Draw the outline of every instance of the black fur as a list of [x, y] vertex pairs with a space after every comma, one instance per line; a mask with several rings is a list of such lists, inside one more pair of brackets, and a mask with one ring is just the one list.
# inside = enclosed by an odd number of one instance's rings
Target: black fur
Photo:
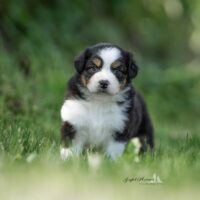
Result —
[[81, 92], [80, 87], [83, 87], [83, 85], [81, 81], [80, 74], [77, 74], [75, 75], [68, 81], [67, 86], [67, 91], [65, 97], [65, 99], [75, 98], [78, 99], [84, 99], [84, 95], [82, 91]]
[[126, 60], [126, 64], [128, 67], [128, 75], [130, 79], [135, 78], [137, 75], [138, 71], [138, 67], [135, 62], [133, 58], [133, 55], [132, 54], [128, 52], [124, 52]]
[[73, 138], [74, 138], [75, 134], [75, 131], [73, 127], [70, 123], [66, 122], [63, 122], [62, 126], [61, 127], [61, 142], [63, 146], [68, 146]]
[[75, 59], [74, 64], [75, 67], [78, 73], [81, 74], [84, 68], [86, 62], [90, 56], [90, 50], [89, 48], [85, 48], [87, 49], [83, 51], [85, 52], [83, 52]]
[[[128, 120], [126, 121], [126, 125], [124, 131], [122, 132], [116, 132], [114, 136], [117, 141], [123, 141], [127, 142], [131, 139], [138, 136], [142, 144], [143, 145], [141, 150], [144, 151], [147, 149], [147, 145], [149, 146], [152, 151], [154, 147], [153, 127], [144, 101], [142, 96], [131, 86], [131, 90], [127, 91], [128, 95], [127, 96], [127, 100], [131, 100], [131, 107], [127, 110], [125, 114], [128, 116]], [[120, 102], [120, 106], [121, 105], [126, 102]]]

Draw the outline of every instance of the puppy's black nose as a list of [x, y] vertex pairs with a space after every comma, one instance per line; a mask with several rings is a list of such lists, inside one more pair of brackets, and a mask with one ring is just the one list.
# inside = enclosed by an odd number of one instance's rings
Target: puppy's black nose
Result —
[[100, 88], [103, 89], [107, 89], [108, 85], [109, 85], [109, 81], [107, 80], [102, 80], [100, 81], [99, 82]]

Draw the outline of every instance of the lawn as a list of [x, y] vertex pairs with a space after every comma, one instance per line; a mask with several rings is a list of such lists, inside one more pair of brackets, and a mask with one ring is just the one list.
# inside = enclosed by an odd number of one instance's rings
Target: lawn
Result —
[[[105, 199], [131, 199], [135, 198], [150, 199], [160, 198], [165, 199], [188, 199], [199, 195], [200, 173], [200, 138], [199, 134], [200, 128], [197, 116], [199, 103], [197, 99], [195, 87], [199, 82], [195, 74], [182, 72], [182, 79], [178, 79], [175, 72], [170, 70], [164, 71], [145, 72], [145, 67], [139, 77], [149, 77], [155, 72], [166, 77], [158, 80], [147, 78], [145, 83], [142, 78], [138, 78], [135, 84], [142, 92], [146, 99], [154, 123], [156, 148], [154, 158], [147, 153], [138, 158], [134, 156], [134, 146], [130, 144], [122, 158], [114, 162], [107, 159], [99, 153], [89, 152], [78, 159], [74, 159], [66, 162], [61, 161], [59, 154], [60, 142], [60, 108], [64, 98], [65, 84], [73, 72], [73, 67], [64, 66], [59, 63], [51, 66], [41, 66], [33, 59], [31, 75], [24, 74], [19, 67], [13, 67], [14, 63], [4, 54], [1, 58], [0, 116], [0, 199]], [[185, 89], [185, 82], [190, 83], [191, 88], [189, 93], [183, 91], [180, 95], [186, 96], [190, 94], [190, 98], [175, 97], [176, 101], [170, 96], [166, 99], [167, 92], [178, 95], [177, 91]], [[162, 183], [153, 183], [148, 181], [153, 175], [160, 178]], [[192, 109], [190, 100], [195, 103]], [[165, 86], [171, 83], [171, 89]]]

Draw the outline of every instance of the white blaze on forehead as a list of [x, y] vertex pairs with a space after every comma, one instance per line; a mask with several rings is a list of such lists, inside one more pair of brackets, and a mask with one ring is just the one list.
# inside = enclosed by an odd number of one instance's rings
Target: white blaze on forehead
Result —
[[111, 64], [115, 61], [121, 57], [121, 53], [120, 50], [114, 47], [108, 47], [110, 48], [101, 49], [98, 53], [98, 55], [102, 58], [103, 62], [103, 67], [110, 67]]

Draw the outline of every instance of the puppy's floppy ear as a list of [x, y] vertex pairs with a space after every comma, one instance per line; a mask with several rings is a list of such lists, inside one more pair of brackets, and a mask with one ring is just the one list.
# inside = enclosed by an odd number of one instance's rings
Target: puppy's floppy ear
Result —
[[84, 69], [86, 62], [89, 57], [90, 53], [90, 49], [88, 48], [86, 48], [79, 56], [75, 58], [74, 63], [74, 65], [78, 73], [82, 73]]
[[128, 71], [129, 78], [131, 79], [137, 76], [138, 71], [138, 67], [134, 59], [133, 60], [133, 56], [132, 53], [128, 52], [126, 52], [126, 60]]

